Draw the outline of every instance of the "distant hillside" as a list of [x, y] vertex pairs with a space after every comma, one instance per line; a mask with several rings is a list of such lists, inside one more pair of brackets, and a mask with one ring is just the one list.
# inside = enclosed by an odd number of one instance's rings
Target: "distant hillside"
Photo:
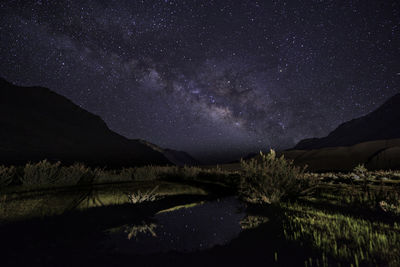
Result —
[[383, 140], [364, 142], [351, 146], [331, 147], [309, 150], [292, 150], [284, 151], [278, 154], [284, 154], [286, 158], [294, 160], [295, 164], [300, 165], [308, 165], [308, 170], [315, 171], [349, 171], [359, 164], [365, 164], [368, 170], [391, 169], [400, 169], [400, 139], [392, 139], [388, 140]]
[[346, 122], [342, 124], [327, 136], [322, 138], [317, 138], [305, 139], [299, 142], [293, 149], [298, 150], [307, 150], [328, 147], [349, 146], [364, 142], [376, 140], [380, 140], [400, 138], [400, 94], [396, 94], [384, 103], [384, 104], [374, 111], [365, 116]]
[[66, 98], [42, 87], [21, 87], [13, 85], [3, 79], [0, 79], [0, 164], [18, 164], [30, 161], [37, 161], [46, 158], [53, 161], [61, 161], [66, 163], [83, 162], [92, 165], [115, 167], [150, 164], [171, 164], [162, 151], [155, 150], [151, 147], [136, 140], [130, 140], [110, 130], [101, 118], [79, 107]]
[[161, 153], [170, 161], [176, 165], [181, 166], [185, 166], [183, 165], [189, 166], [193, 166], [202, 164], [198, 161], [198, 160], [194, 158], [189, 154], [187, 152], [174, 150], [170, 149], [165, 149], [144, 140], [139, 140], [138, 138], [138, 141], [144, 144]]

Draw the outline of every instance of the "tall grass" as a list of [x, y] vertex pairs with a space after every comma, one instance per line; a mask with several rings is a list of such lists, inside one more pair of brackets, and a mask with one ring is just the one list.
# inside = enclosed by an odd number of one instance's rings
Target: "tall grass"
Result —
[[317, 183], [317, 179], [305, 176], [305, 169], [294, 165], [292, 161], [288, 161], [282, 156], [277, 158], [274, 150], [271, 150], [269, 154], [264, 154], [260, 152], [260, 158], [254, 158], [248, 161], [241, 160], [242, 171], [240, 185], [240, 190], [243, 197], [249, 202], [268, 203], [270, 204], [278, 202], [283, 199], [295, 198], [301, 196], [311, 193]]
[[337, 213], [332, 213], [306, 206], [294, 204], [287, 205], [286, 219], [284, 222], [284, 235], [287, 239], [297, 241], [306, 246], [310, 245], [323, 254], [332, 258], [338, 261], [343, 261], [354, 266], [366, 265], [385, 266], [399, 266], [400, 262], [400, 246], [398, 245], [400, 240], [400, 225], [395, 222], [391, 224], [380, 222], [371, 222], [371, 221]]
[[89, 183], [89, 184], [95, 181], [99, 176], [102, 170], [98, 169], [92, 169], [88, 167], [81, 163], [76, 163], [76, 164], [66, 167], [62, 167], [60, 173], [60, 174], [58, 182], [60, 184], [67, 184], [74, 185], [78, 183], [82, 184]]
[[30, 163], [26, 164], [23, 168], [23, 174], [19, 176], [20, 182], [21, 180], [23, 186], [40, 186], [63, 185], [74, 185], [78, 183], [82, 184], [86, 184], [91, 183], [98, 177], [101, 170], [97, 169], [92, 169], [84, 165], [79, 163], [69, 166], [61, 166], [60, 162], [55, 163], [51, 163], [46, 160], [44, 160], [37, 163]]
[[0, 189], [5, 187], [9, 185], [13, 180], [16, 175], [16, 169], [14, 166], [8, 167], [4, 166], [0, 166]]
[[216, 182], [232, 183], [232, 179], [228, 179], [232, 173], [218, 169], [202, 169], [198, 167], [192, 167], [186, 166], [182, 167], [172, 166], [149, 166], [125, 168], [118, 170], [110, 170], [88, 167], [81, 163], [77, 163], [70, 166], [62, 166], [60, 162], [52, 163], [46, 160], [35, 163], [29, 163], [23, 166], [17, 167], [8, 167], [0, 166], [0, 189], [9, 185], [13, 180], [18, 181], [25, 187], [33, 187], [50, 186], [100, 183], [139, 181], [143, 181], [166, 180], [170, 179], [175, 180], [206, 180]]
[[128, 194], [128, 199], [131, 204], [136, 204], [144, 202], [149, 202], [154, 201], [156, 200], [158, 195], [156, 192], [158, 190], [159, 186], [155, 186], [154, 188], [143, 192], [140, 190]]
[[248, 229], [252, 229], [256, 228], [262, 224], [263, 224], [269, 221], [269, 218], [264, 216], [256, 215], [247, 215], [247, 216], [243, 218], [240, 222], [240, 225], [241, 229], [245, 230]]
[[44, 160], [37, 163], [29, 163], [25, 165], [24, 170], [24, 174], [20, 178], [23, 184], [29, 186], [46, 184], [50, 185], [55, 183], [60, 179], [61, 163], [59, 162], [53, 164], [47, 161], [48, 160]]
[[132, 168], [128, 168], [122, 169], [119, 175], [127, 180], [142, 181], [148, 181], [160, 179], [165, 178], [169, 176], [173, 176], [178, 174], [178, 170], [179, 168], [175, 166], [153, 166], [149, 165], [151, 166], [147, 166]]

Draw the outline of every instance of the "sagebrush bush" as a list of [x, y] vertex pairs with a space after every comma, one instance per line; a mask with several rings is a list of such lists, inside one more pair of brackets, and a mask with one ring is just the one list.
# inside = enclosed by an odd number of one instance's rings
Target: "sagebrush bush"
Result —
[[23, 174], [19, 177], [21, 181], [24, 186], [38, 186], [61, 185], [75, 185], [78, 183], [80, 184], [91, 183], [100, 175], [101, 171], [100, 169], [92, 169], [88, 167], [81, 163], [76, 163], [70, 166], [61, 166], [60, 162], [55, 163], [51, 163], [46, 160], [36, 163], [30, 163], [26, 164], [23, 168]]
[[271, 149], [270, 154], [263, 154], [261, 151], [259, 159], [254, 158], [248, 161], [241, 160], [242, 173], [240, 183], [240, 191], [245, 200], [252, 202], [265, 203], [275, 203], [283, 199], [293, 198], [311, 193], [317, 182], [316, 178], [305, 176], [305, 167], [303, 168], [295, 166], [292, 161], [284, 159], [283, 155], [280, 157], [276, 157], [275, 151]]
[[12, 181], [13, 179], [16, 175], [16, 168], [12, 166], [11, 167], [1, 166], [0, 167], [0, 189], [5, 187], [9, 185]]
[[366, 174], [368, 171], [364, 164], [358, 164], [357, 166], [353, 168], [353, 172], [358, 175], [361, 176], [367, 175]]
[[199, 177], [202, 172], [206, 173], [204, 172], [207, 172], [198, 167], [188, 166], [184, 166], [180, 168], [178, 168], [176, 175], [178, 177], [181, 179], [186, 180], [193, 180]]
[[63, 184], [74, 185], [78, 183], [83, 184], [88, 183], [92, 183], [98, 177], [100, 172], [102, 172], [98, 169], [93, 170], [90, 168], [81, 163], [74, 163], [76, 164], [66, 167], [62, 167], [61, 170], [59, 174], [57, 183], [59, 184]]
[[135, 180], [135, 176], [136, 168], [123, 168], [120, 172], [120, 176], [126, 180], [128, 181], [131, 180]]
[[144, 167], [129, 168], [125, 168], [121, 170], [120, 175], [121, 176], [125, 178], [126, 180], [145, 181], [155, 180], [169, 177], [170, 176], [174, 176], [178, 174], [178, 167], [174, 166], [142, 166]]
[[55, 184], [60, 178], [61, 167], [61, 163], [59, 162], [53, 164], [47, 161], [48, 160], [44, 160], [37, 163], [29, 163], [25, 165], [24, 169], [23, 174], [20, 178], [22, 183], [27, 186], [44, 185], [48, 185]]

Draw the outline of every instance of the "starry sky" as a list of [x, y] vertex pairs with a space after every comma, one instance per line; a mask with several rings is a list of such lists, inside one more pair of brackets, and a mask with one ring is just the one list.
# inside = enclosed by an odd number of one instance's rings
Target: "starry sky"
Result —
[[149, 0], [27, 1], [3, 0], [0, 4], [0, 76], [16, 84], [27, 86], [37, 85], [47, 87], [67, 97], [80, 106], [102, 117], [111, 129], [129, 138], [141, 138], [161, 146], [186, 151], [204, 161], [229, 160], [270, 147], [281, 149], [289, 148], [303, 138], [324, 136], [343, 122], [367, 114], [400, 90], [400, 1], [339, 1], [271, 1]]

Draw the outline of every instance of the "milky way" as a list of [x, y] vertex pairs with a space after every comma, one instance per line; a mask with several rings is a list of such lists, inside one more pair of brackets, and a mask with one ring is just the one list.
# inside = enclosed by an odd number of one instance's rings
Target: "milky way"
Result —
[[302, 138], [324, 136], [344, 121], [367, 114], [400, 90], [400, 10], [399, 1], [148, 1], [1, 1], [0, 75], [11, 82], [21, 85], [38, 85], [47, 87], [69, 98], [82, 107], [102, 117], [111, 129], [129, 138], [141, 138], [165, 147], [187, 151], [203, 160], [230, 159], [270, 147], [281, 149], [291, 147]]

